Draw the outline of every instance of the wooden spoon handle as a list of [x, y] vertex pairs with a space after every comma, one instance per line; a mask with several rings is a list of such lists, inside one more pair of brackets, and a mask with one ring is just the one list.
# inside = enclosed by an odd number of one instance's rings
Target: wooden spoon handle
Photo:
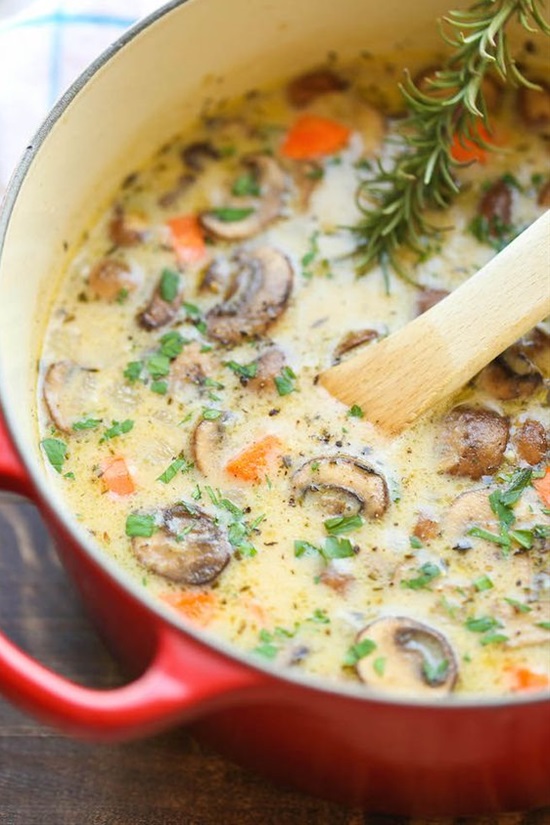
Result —
[[320, 376], [320, 384], [347, 405], [357, 404], [362, 408], [367, 419], [389, 433], [398, 433], [421, 414], [460, 388], [484, 366], [550, 313], [550, 272], [549, 263], [550, 215], [548, 211], [448, 297], [392, 335], [345, 362], [329, 369]]

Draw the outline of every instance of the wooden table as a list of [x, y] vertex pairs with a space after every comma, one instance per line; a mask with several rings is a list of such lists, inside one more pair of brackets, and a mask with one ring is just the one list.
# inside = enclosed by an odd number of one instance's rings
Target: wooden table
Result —
[[[406, 825], [534, 825], [549, 825], [550, 809], [521, 814], [453, 820], [406, 820], [400, 817], [373, 816], [305, 796], [292, 790], [276, 787], [197, 744], [183, 728], [139, 743], [101, 746], [72, 741], [25, 716], [0, 699], [0, 824], [7, 825]], [[121, 684], [122, 677], [116, 665], [97, 639], [61, 569], [38, 515], [32, 505], [0, 494], [0, 626], [19, 644], [58, 672], [91, 686], [106, 687]]]

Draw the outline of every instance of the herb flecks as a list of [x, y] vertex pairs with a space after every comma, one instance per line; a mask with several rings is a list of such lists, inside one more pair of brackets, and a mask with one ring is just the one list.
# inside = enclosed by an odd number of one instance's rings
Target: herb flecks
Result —
[[365, 274], [374, 264], [379, 264], [386, 276], [389, 268], [408, 280], [399, 256], [402, 248], [409, 248], [421, 259], [426, 253], [426, 239], [433, 237], [437, 230], [425, 216], [426, 210], [443, 210], [449, 207], [459, 190], [453, 171], [462, 164], [453, 158], [453, 144], [472, 144], [487, 149], [488, 145], [478, 124], [487, 122], [487, 109], [481, 83], [489, 71], [496, 71], [503, 81], [534, 87], [521, 72], [510, 51], [506, 30], [515, 17], [527, 31], [539, 30], [549, 36], [550, 26], [542, 15], [541, 4], [536, 0], [480, 0], [467, 10], [453, 10], [443, 20], [448, 25], [443, 37], [453, 50], [445, 65], [430, 78], [428, 89], [423, 90], [407, 75], [401, 89], [410, 112], [403, 127], [403, 141], [390, 167], [379, 164], [375, 172], [360, 183], [356, 200], [364, 217], [350, 230], [355, 234], [359, 274]]

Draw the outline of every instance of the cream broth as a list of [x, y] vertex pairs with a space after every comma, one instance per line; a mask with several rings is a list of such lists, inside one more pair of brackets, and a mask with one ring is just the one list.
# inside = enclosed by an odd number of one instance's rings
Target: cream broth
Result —
[[[251, 93], [239, 101], [210, 108], [192, 128], [163, 147], [145, 168], [126, 179], [70, 264], [52, 311], [40, 360], [41, 440], [68, 505], [107, 553], [148, 589], [185, 619], [255, 655], [332, 680], [356, 681], [390, 692], [436, 697], [450, 692], [499, 694], [548, 687], [550, 675], [550, 596], [548, 490], [548, 336], [542, 328], [448, 403], [399, 437], [390, 440], [368, 424], [368, 410], [347, 409], [316, 384], [316, 376], [338, 358], [353, 357], [349, 334], [360, 332], [365, 347], [410, 321], [436, 290], [452, 290], [493, 255], [495, 245], [533, 220], [543, 209], [547, 148], [540, 128], [526, 129], [513, 97], [501, 93], [494, 119], [499, 146], [483, 160], [457, 171], [463, 191], [451, 211], [433, 218], [445, 227], [436, 250], [409, 273], [422, 289], [391, 274], [388, 289], [381, 270], [356, 278], [349, 227], [360, 218], [354, 195], [371, 162], [390, 155], [401, 123], [393, 114], [396, 82], [388, 76], [372, 94], [372, 64], [364, 60], [353, 66], [325, 69], [276, 89]], [[297, 123], [333, 128], [333, 147], [302, 158]], [[481, 427], [497, 457], [472, 444]], [[503, 221], [503, 198], [513, 216]]]

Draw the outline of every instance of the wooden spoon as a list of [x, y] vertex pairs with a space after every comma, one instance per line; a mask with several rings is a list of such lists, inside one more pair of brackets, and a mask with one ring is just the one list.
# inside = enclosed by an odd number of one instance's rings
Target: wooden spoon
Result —
[[459, 389], [483, 367], [550, 313], [550, 209], [474, 275], [442, 301], [398, 331], [378, 343], [372, 344], [362, 353], [322, 373], [318, 380], [328, 391], [346, 404], [360, 406], [366, 418], [389, 434], [397, 434], [420, 415]]

